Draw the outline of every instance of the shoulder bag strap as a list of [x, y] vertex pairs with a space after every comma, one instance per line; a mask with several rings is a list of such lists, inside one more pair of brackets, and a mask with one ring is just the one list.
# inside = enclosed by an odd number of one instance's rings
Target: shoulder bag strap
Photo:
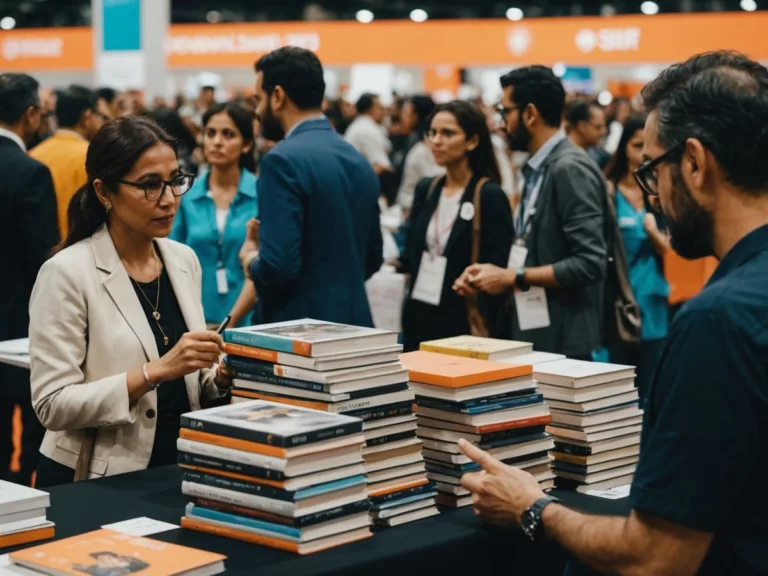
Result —
[[90, 467], [95, 447], [96, 439], [98, 432], [96, 428], [88, 428], [83, 430], [83, 437], [81, 442], [80, 449], [76, 465], [74, 479], [75, 482], [83, 481], [88, 479], [90, 474]]
[[472, 248], [471, 263], [478, 263], [480, 255], [481, 235], [481, 228], [482, 224], [481, 219], [481, 195], [483, 186], [490, 180], [487, 178], [481, 178], [475, 187], [473, 199], [474, 213], [472, 229]]

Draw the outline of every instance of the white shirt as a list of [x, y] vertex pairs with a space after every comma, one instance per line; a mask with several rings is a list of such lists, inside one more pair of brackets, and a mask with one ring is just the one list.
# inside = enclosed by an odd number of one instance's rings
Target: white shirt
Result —
[[20, 137], [15, 133], [11, 131], [4, 128], [0, 128], [0, 136], [5, 137], [13, 141], [25, 152], [27, 151], [26, 145]]
[[223, 236], [227, 220], [229, 210], [227, 209], [216, 208], [216, 218], [217, 226], [220, 236]]
[[408, 211], [412, 207], [416, 186], [422, 179], [427, 177], [442, 176], [445, 172], [444, 168], [436, 164], [432, 153], [426, 143], [422, 142], [417, 142], [410, 150], [405, 158], [402, 181], [398, 192], [397, 203], [401, 205], [404, 210]]
[[367, 115], [360, 115], [349, 126], [346, 131], [344, 137], [346, 141], [357, 149], [368, 161], [372, 165], [378, 165], [386, 167], [391, 167], [389, 156], [391, 148], [391, 143], [387, 135], [385, 128], [377, 123], [374, 119]]
[[427, 229], [426, 245], [430, 253], [436, 255], [442, 255], [444, 251], [460, 209], [461, 201], [463, 194], [459, 191], [448, 197], [441, 193], [440, 199], [438, 205]]

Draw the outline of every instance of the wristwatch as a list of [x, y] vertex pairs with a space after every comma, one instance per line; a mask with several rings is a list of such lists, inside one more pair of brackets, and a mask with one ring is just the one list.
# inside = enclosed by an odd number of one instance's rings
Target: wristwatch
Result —
[[543, 532], [543, 528], [541, 515], [545, 507], [552, 503], [560, 503], [560, 500], [551, 496], [546, 496], [539, 499], [524, 512], [521, 517], [521, 526], [524, 533], [531, 541], [535, 541]]
[[530, 285], [527, 282], [525, 276], [525, 267], [521, 267], [517, 269], [516, 273], [515, 286], [522, 291], [527, 291], [530, 289]]

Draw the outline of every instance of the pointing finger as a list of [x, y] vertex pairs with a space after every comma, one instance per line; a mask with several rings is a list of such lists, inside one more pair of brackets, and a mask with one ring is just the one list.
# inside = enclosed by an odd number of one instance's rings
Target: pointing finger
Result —
[[499, 469], [501, 463], [486, 452], [475, 446], [463, 439], [460, 439], [458, 443], [459, 448], [464, 455], [468, 457], [483, 468], [487, 472], [491, 473]]

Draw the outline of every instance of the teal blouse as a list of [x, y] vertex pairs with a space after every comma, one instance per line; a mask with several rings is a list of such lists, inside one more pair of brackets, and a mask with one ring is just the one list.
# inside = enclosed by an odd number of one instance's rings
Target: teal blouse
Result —
[[[191, 190], [183, 196], [175, 220], [171, 238], [188, 245], [196, 252], [202, 268], [202, 301], [207, 323], [219, 323], [229, 314], [243, 287], [245, 278], [238, 254], [245, 239], [248, 220], [258, 217], [257, 192], [257, 180], [254, 174], [243, 168], [237, 192], [230, 206], [223, 234], [219, 233], [216, 217], [216, 208], [208, 188], [209, 172], [202, 174], [195, 182]], [[217, 272], [221, 267], [226, 275], [227, 290], [225, 294], [218, 286]]]

